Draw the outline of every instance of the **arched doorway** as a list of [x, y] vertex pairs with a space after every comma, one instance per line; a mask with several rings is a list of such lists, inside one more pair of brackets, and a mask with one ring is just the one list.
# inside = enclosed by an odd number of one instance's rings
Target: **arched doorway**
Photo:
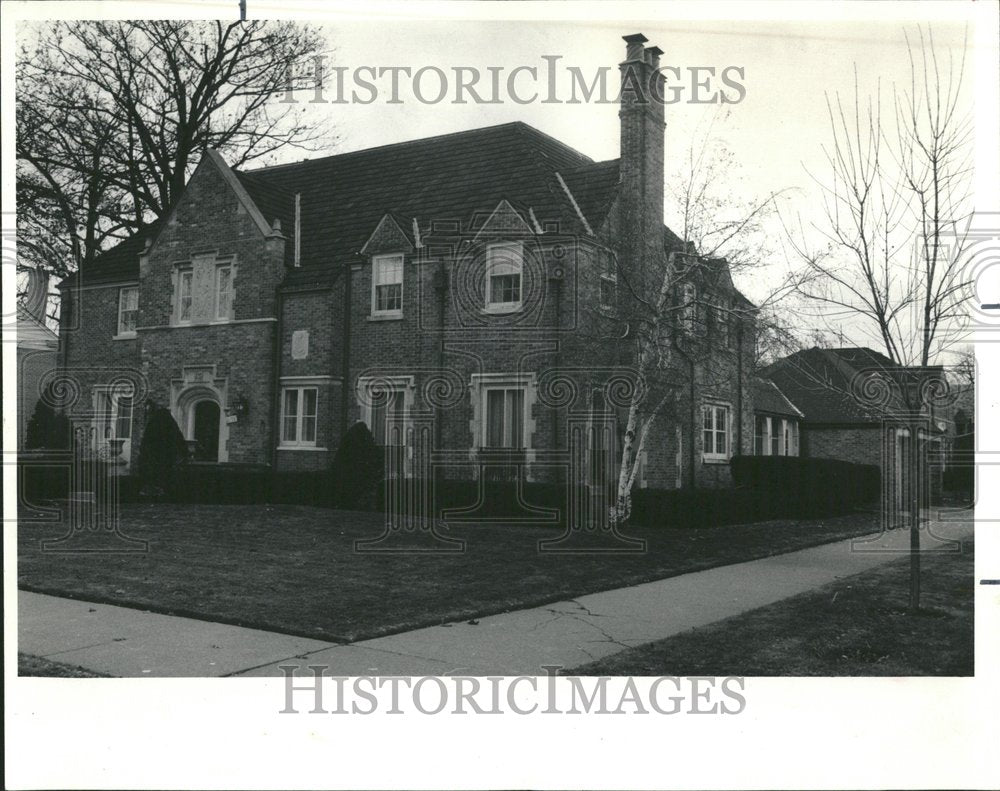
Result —
[[195, 442], [194, 453], [194, 460], [205, 462], [219, 462], [220, 426], [221, 413], [219, 405], [216, 401], [204, 399], [196, 402], [191, 406], [190, 429], [189, 437]]

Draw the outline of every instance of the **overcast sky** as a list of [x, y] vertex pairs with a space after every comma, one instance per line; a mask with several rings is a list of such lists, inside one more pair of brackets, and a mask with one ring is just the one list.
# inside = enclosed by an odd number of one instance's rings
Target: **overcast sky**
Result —
[[[821, 23], [666, 21], [577, 22], [407, 21], [348, 21], [327, 27], [334, 54], [330, 64], [348, 68], [345, 85], [351, 90], [353, 69], [360, 66], [420, 68], [433, 65], [447, 72], [451, 83], [446, 100], [427, 105], [414, 98], [411, 78], [400, 75], [399, 104], [389, 104], [390, 77], [374, 80], [380, 93], [376, 102], [308, 105], [305, 112], [328, 114], [340, 138], [335, 151], [346, 151], [513, 121], [526, 122], [598, 160], [618, 157], [619, 120], [615, 104], [515, 102], [505, 93], [506, 76], [517, 66], [537, 67], [540, 77], [535, 85], [526, 73], [518, 79], [519, 94], [529, 97], [536, 87], [545, 96], [546, 56], [557, 56], [557, 97], [568, 99], [572, 88], [568, 67], [577, 66], [590, 81], [601, 66], [612, 68], [608, 78], [612, 99], [618, 82], [617, 64], [624, 59], [623, 35], [639, 31], [663, 50], [662, 64], [681, 68], [683, 86], [689, 82], [689, 66], [742, 67], [746, 97], [715, 123], [715, 132], [734, 153], [742, 172], [733, 174], [732, 188], [747, 198], [787, 189], [782, 210], [790, 215], [802, 210], [807, 224], [815, 215], [815, 187], [806, 170], [826, 175], [821, 145], [830, 139], [825, 94], [853, 97], [855, 70], [863, 92], [874, 91], [880, 80], [884, 96], [891, 102], [893, 85], [909, 85], [910, 69], [904, 30], [917, 35], [916, 22]], [[681, 102], [666, 106], [666, 174], [677, 168], [696, 134], [717, 111], [717, 105], [689, 104], [690, 89], [686, 87]], [[489, 95], [488, 67], [501, 67], [501, 104], [455, 104], [453, 67], [475, 67], [483, 73], [479, 93]], [[957, 67], [966, 53], [966, 25], [935, 22], [933, 28], [938, 54], [953, 57]], [[753, 299], [763, 298], [786, 265], [778, 259], [765, 277], [744, 278], [738, 285]], [[426, 95], [434, 97], [440, 81], [430, 73], [421, 80]], [[966, 68], [966, 95], [973, 90], [974, 72], [971, 59]], [[780, 226], [774, 226], [775, 243], [780, 245]], [[711, 88], [723, 87], [716, 76]], [[968, 30], [970, 51], [974, 33]]]

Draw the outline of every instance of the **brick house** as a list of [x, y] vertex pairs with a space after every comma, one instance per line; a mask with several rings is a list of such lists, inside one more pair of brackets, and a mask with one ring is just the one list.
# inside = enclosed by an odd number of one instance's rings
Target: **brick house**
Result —
[[[910, 410], [900, 394], [902, 387], [921, 388], [944, 376], [938, 366], [900, 368], [884, 355], [865, 347], [823, 349], [814, 347], [790, 355], [767, 366], [760, 373], [801, 416], [799, 420], [799, 454], [803, 456], [836, 459], [878, 466], [882, 472], [883, 487], [899, 507], [906, 504], [910, 486], [911, 430], [917, 423], [921, 448], [926, 451], [926, 490], [931, 499], [940, 495], [943, 464], [949, 453], [950, 408], [936, 403], [934, 398], [924, 398], [918, 414], [909, 415]], [[759, 402], [757, 408], [760, 417], [763, 403]], [[921, 401], [917, 395], [912, 403]]]
[[591, 457], [604, 448], [604, 434], [593, 429], [597, 411], [621, 427], [623, 372], [633, 361], [615, 314], [625, 275], [687, 262], [691, 281], [674, 300], [690, 299], [690, 312], [715, 345], [684, 341], [698, 334], [678, 325], [678, 348], [685, 347], [691, 373], [670, 415], [656, 423], [643, 459], [641, 486], [727, 485], [729, 458], [753, 442], [753, 410], [749, 371], [754, 346], [753, 307], [733, 285], [725, 261], [702, 260], [663, 224], [664, 106], [648, 97], [664, 80], [656, 71], [660, 50], [628, 35], [621, 108], [621, 156], [599, 163], [523, 123], [513, 123], [238, 173], [217, 153], [207, 150], [170, 215], [96, 259], [87, 272], [64, 282], [60, 366], [79, 383], [80, 398], [71, 409], [97, 443], [113, 444], [123, 466], [129, 466], [141, 439], [144, 409], [150, 402], [169, 407], [192, 447], [196, 462], [289, 471], [324, 469], [349, 425], [364, 420], [380, 444], [399, 449], [400, 475], [428, 473], [414, 446], [434, 447], [446, 476], [473, 478], [492, 472], [537, 480], [559, 479], [571, 465], [572, 447]]

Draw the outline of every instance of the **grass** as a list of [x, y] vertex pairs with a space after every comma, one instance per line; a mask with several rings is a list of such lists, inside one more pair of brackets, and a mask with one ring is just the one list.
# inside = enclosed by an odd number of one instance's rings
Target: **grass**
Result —
[[561, 535], [557, 529], [542, 527], [479, 524], [451, 528], [448, 536], [467, 540], [466, 552], [448, 555], [416, 553], [379, 554], [354, 552], [354, 540], [378, 537], [383, 530], [381, 515], [294, 506], [137, 505], [122, 506], [121, 524], [125, 534], [150, 541], [147, 554], [55, 553], [40, 550], [41, 539], [61, 537], [67, 530], [62, 524], [19, 523], [19, 587], [39, 592], [123, 605], [335, 641], [350, 641], [531, 606], [793, 550], [875, 531], [877, 517], [865, 514], [810, 521], [778, 521], [704, 529], [629, 529], [629, 534], [648, 541], [644, 554], [540, 554], [536, 541]]
[[109, 678], [105, 674], [97, 673], [78, 666], [53, 661], [37, 656], [22, 653], [18, 653], [18, 676], [23, 677], [97, 678]]
[[794, 597], [574, 669], [573, 675], [899, 676], [971, 676], [974, 671], [974, 631], [973, 608], [974, 588], [973, 543], [966, 541], [962, 553], [929, 553], [922, 558], [922, 610], [915, 615], [907, 611], [909, 571], [908, 558], [893, 562]]

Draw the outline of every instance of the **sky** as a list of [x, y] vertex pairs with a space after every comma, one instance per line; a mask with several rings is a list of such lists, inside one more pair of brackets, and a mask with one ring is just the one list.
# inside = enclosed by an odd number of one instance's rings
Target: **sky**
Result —
[[[713, 135], [730, 149], [738, 166], [725, 186], [747, 201], [781, 191], [781, 214], [806, 226], [819, 221], [816, 185], [810, 174], [827, 175], [822, 145], [830, 139], [827, 97], [854, 97], [855, 75], [862, 93], [874, 92], [880, 84], [884, 99], [891, 103], [893, 88], [909, 86], [910, 68], [904, 31], [915, 37], [920, 20], [883, 22], [671, 21], [656, 13], [649, 18], [614, 21], [553, 21], [387, 20], [345, 20], [323, 27], [332, 50], [330, 66], [346, 67], [345, 82], [349, 94], [356, 67], [438, 67], [450, 77], [445, 100], [427, 104], [414, 97], [412, 78], [400, 74], [398, 104], [390, 103], [391, 77], [371, 78], [380, 93], [374, 103], [303, 104], [303, 112], [331, 123], [339, 140], [328, 152], [341, 152], [514, 121], [528, 123], [599, 161], [618, 157], [619, 122], [616, 104], [591, 102], [566, 103], [571, 94], [570, 67], [578, 67], [589, 83], [601, 67], [610, 67], [608, 82], [612, 100], [618, 84], [617, 64], [624, 59], [623, 35], [640, 32], [665, 52], [660, 63], [681, 69], [682, 101], [666, 106], [666, 173], [679, 168], [693, 141], [713, 122]], [[720, 109], [718, 104], [691, 104], [690, 67], [715, 67], [709, 94], [722, 86], [718, 78], [725, 67], [741, 67], [743, 76], [729, 74], [746, 89], [743, 100]], [[781, 223], [774, 219], [768, 233], [775, 250], [773, 264], [736, 282], [752, 299], [763, 300], [788, 268]], [[500, 104], [455, 103], [454, 67], [475, 67], [481, 75], [478, 91], [489, 98], [489, 67], [502, 68]], [[537, 82], [522, 74], [516, 87], [520, 96], [546, 92], [547, 56], [555, 57], [559, 103], [515, 103], [503, 87], [511, 70], [522, 65], [539, 69]], [[965, 24], [934, 21], [936, 50], [958, 66], [971, 50], [973, 32]], [[421, 81], [425, 97], [436, 95], [439, 83], [435, 74], [425, 74]], [[975, 75], [971, 61], [966, 64], [965, 98], [971, 97]], [[302, 152], [288, 152], [284, 159], [303, 159]], [[668, 205], [667, 223], [677, 225]], [[331, 77], [327, 100], [336, 90]], [[371, 94], [359, 88], [361, 98]]]

